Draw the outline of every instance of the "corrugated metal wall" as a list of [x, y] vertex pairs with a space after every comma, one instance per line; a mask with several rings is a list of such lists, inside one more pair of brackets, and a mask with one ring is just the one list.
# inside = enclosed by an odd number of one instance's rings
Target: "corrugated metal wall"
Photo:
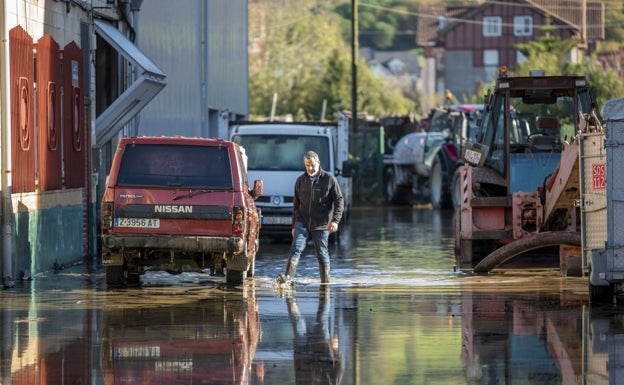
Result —
[[[11, 245], [2, 244], [3, 262], [0, 266], [2, 276], [12, 278], [25, 277], [63, 265], [81, 261], [89, 251], [89, 180], [88, 155], [90, 151], [86, 110], [84, 96], [89, 97], [89, 92], [81, 92], [74, 109], [63, 97], [71, 94], [73, 78], [80, 79], [82, 83], [78, 88], [82, 91], [85, 78], [84, 62], [89, 59], [76, 44], [69, 44], [63, 52], [61, 45], [79, 38], [90, 39], [91, 35], [88, 26], [83, 31], [81, 21], [91, 19], [77, 6], [51, 1], [25, 2], [5, 2], [5, 27], [8, 38], [8, 58], [6, 95], [9, 108], [7, 120], [10, 124], [5, 129], [10, 130], [10, 143], [2, 143], [12, 151], [10, 163], [2, 167], [11, 170], [12, 199], [4, 204], [12, 208], [12, 213], [4, 213], [11, 224]], [[72, 127], [77, 128], [82, 142], [79, 158], [72, 158], [72, 152], [62, 144], [73, 144], [71, 135]], [[70, 127], [65, 120], [75, 110], [77, 125]], [[72, 59], [77, 59], [79, 66], [71, 66]], [[89, 45], [85, 44], [85, 52], [89, 52]], [[99, 4], [101, 0], [92, 0]]]
[[248, 115], [248, 9], [247, 1], [222, 1], [206, 1], [206, 24], [205, 38], [208, 43], [206, 53], [208, 93], [207, 91], [207, 105], [211, 107], [226, 107], [232, 112]]
[[63, 75], [64, 93], [63, 98], [64, 144], [65, 166], [65, 186], [69, 188], [86, 187], [87, 176], [87, 157], [89, 146], [87, 142], [88, 137], [86, 128], [84, 99], [86, 92], [84, 88], [83, 65], [83, 58], [82, 51], [74, 41], [63, 48]]
[[[81, 49], [73, 42], [69, 43], [63, 51], [63, 61], [58, 44], [48, 35], [43, 36], [36, 45], [37, 67], [35, 72], [35, 60], [33, 39], [19, 26], [10, 30], [10, 62], [12, 130], [12, 182], [13, 192], [33, 192], [36, 188], [36, 170], [39, 171], [39, 191], [57, 190], [63, 188], [62, 169], [62, 156], [65, 156], [65, 171], [64, 186], [68, 188], [86, 187], [88, 154], [87, 134], [85, 124], [85, 113], [83, 83], [83, 58]], [[63, 91], [63, 110], [61, 115], [61, 87]], [[38, 151], [38, 163], [36, 160], [35, 151]], [[36, 97], [34, 87], [37, 83]], [[39, 149], [34, 149], [37, 142]], [[36, 109], [34, 102], [37, 97]], [[61, 116], [63, 123], [61, 128]]]
[[12, 192], [27, 192], [35, 190], [35, 149], [34, 126], [34, 63], [33, 40], [22, 27], [18, 26], [9, 31], [11, 112], [12, 116], [11, 123], [12, 141], [11, 145], [12, 151]]
[[217, 127], [210, 127], [210, 116], [221, 110], [227, 110], [238, 115], [248, 116], [247, 17], [247, 0], [201, 0], [178, 2], [166, 0], [152, 0], [142, 3], [137, 30], [138, 36], [137, 45], [148, 57], [166, 73], [166, 87], [141, 111], [137, 131], [141, 135], [163, 135], [216, 136]]
[[37, 44], [37, 59], [36, 63], [37, 69], [37, 107], [39, 170], [39, 188], [43, 191], [58, 189], [62, 188], [61, 151], [61, 130], [60, 97], [61, 92], [60, 71], [60, 46], [48, 35], [44, 35]]

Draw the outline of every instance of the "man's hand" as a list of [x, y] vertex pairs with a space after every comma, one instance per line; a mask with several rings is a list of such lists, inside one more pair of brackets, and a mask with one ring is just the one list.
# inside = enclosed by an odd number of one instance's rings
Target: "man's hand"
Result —
[[331, 233], [333, 233], [337, 231], [338, 229], [338, 223], [334, 222], [330, 222], [330, 224], [328, 226], [328, 231]]

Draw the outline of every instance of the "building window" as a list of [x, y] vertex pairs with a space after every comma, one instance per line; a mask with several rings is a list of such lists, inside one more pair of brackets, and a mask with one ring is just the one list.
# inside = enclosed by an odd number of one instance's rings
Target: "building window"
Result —
[[498, 73], [499, 59], [499, 54], [498, 50], [491, 49], [487, 49], [483, 51], [483, 57], [484, 69], [486, 77], [491, 78], [496, 78]]
[[514, 36], [531, 36], [533, 28], [532, 23], [532, 16], [514, 16]]
[[483, 35], [487, 37], [502, 36], [502, 17], [483, 17]]
[[499, 63], [499, 54], [498, 50], [491, 49], [487, 49], [483, 51], [484, 58], [483, 56], [484, 67], [485, 66], [493, 66], [497, 67]]

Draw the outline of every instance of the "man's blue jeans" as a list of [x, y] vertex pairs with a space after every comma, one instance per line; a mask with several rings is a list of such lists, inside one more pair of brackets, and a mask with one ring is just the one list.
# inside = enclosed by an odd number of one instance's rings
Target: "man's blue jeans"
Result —
[[329, 230], [322, 230], [308, 231], [301, 222], [296, 222], [294, 228], [294, 235], [289, 254], [291, 258], [292, 263], [298, 263], [300, 257], [304, 250], [305, 250], [308, 237], [311, 236], [314, 246], [316, 255], [320, 266], [330, 266], [330, 257], [328, 249]]

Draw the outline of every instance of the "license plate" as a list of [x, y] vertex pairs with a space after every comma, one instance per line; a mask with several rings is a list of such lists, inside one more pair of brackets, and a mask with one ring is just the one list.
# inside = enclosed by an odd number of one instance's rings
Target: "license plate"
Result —
[[115, 218], [114, 225], [116, 227], [120, 227], [143, 228], [160, 228], [160, 219], [144, 218]]
[[160, 357], [161, 354], [160, 350], [160, 346], [130, 346], [126, 347], [117, 347], [114, 349], [116, 358], [128, 358], [151, 357]]
[[466, 149], [464, 153], [464, 160], [474, 165], [478, 165], [480, 161], [482, 155], [480, 152], [470, 149]]
[[292, 223], [292, 218], [290, 217], [270, 217], [263, 216], [262, 219], [262, 224], [273, 225], [291, 225]]

